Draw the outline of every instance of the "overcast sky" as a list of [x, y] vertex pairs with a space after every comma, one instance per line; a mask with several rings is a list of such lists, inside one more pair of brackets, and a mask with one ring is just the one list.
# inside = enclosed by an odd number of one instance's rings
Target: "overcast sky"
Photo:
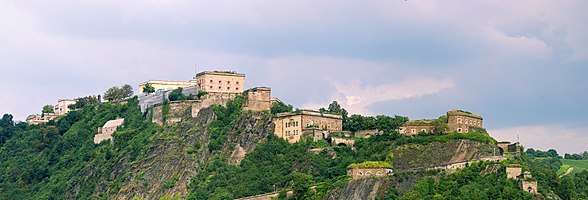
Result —
[[456, 1], [400, 0], [367, 1], [323, 0], [269, 1], [255, 0], [233, 1], [144, 0], [93, 0], [77, 1], [0, 0], [0, 113], [12, 113], [16, 119], [23, 120], [30, 114], [39, 113], [44, 104], [56, 104], [58, 99], [101, 94], [110, 87], [128, 83], [137, 88], [138, 83], [151, 79], [188, 80], [194, 76], [196, 70], [230, 70], [246, 73], [248, 87], [271, 86], [273, 96], [301, 108], [319, 108], [337, 100], [352, 113], [372, 115], [403, 115], [413, 119], [436, 118], [450, 109], [461, 109], [481, 114], [484, 118], [485, 126], [496, 139], [515, 141], [518, 132], [523, 146], [544, 150], [555, 148], [561, 152], [577, 152], [588, 150], [588, 52], [588, 1], [580, 0], [549, 1], [533, 0], [509, 1]]

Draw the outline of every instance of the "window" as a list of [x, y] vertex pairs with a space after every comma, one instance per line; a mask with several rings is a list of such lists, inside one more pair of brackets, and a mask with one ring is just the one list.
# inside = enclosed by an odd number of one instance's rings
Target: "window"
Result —
[[290, 136], [290, 131], [286, 131], [286, 136]]
[[381, 176], [382, 174], [381, 170], [380, 172], [379, 170], [376, 174], [376, 175]]
[[299, 131], [298, 133], [298, 130], [295, 130], [294, 133], [294, 135], [298, 135]]
[[237, 90], [239, 90], [238, 86], [236, 89]]
[[214, 80], [210, 80], [210, 83], [214, 82], [212, 81]]
[[227, 81], [227, 84], [230, 84], [230, 81]]
[[416, 129], [411, 129], [411, 133], [415, 134], [416, 133]]
[[358, 173], [359, 176], [363, 176], [363, 174], [361, 171], [359, 172]]
[[236, 82], [237, 86], [239, 83], [240, 82]]
[[218, 83], [221, 84], [222, 84], [222, 81], [219, 80]]
[[218, 88], [220, 91], [221, 87], [221, 86], [219, 86]]
[[427, 130], [426, 129], [422, 129], [421, 132], [427, 132]]
[[462, 119], [460, 118], [457, 119], [457, 124], [462, 124]]
[[230, 90], [230, 87], [227, 87], [227, 90]]
[[461, 133], [463, 131], [461, 130], [463, 129], [459, 128], [458, 127], [457, 132]]
[[210, 86], [210, 89], [214, 88], [212, 87], [214, 86]]

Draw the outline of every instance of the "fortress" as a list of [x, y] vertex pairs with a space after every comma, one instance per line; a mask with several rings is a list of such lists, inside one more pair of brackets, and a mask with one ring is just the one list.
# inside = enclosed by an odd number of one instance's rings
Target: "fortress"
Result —
[[439, 119], [434, 119], [413, 120], [406, 122], [403, 126], [399, 128], [398, 132], [406, 136], [414, 135], [422, 132], [427, 133], [433, 133], [437, 131], [445, 133], [454, 133], [452, 132], [463, 133], [470, 132], [477, 128], [483, 129], [483, 119], [480, 115], [471, 113], [466, 111], [458, 110], [451, 110], [446, 113], [447, 114]]
[[298, 142], [303, 137], [313, 136], [314, 140], [322, 139], [326, 139], [329, 135], [330, 132], [338, 132], [342, 131], [342, 116], [338, 115], [321, 113], [316, 111], [308, 110], [300, 110], [299, 112], [285, 113], [279, 113], [272, 120], [275, 125], [274, 135], [283, 138], [292, 143]]

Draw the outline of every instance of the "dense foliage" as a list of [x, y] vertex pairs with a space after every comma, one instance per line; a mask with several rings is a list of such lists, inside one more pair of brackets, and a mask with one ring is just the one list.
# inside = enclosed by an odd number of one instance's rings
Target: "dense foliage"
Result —
[[271, 104], [270, 112], [274, 115], [278, 113], [291, 112], [293, 111], [293, 106], [289, 104], [287, 106], [285, 103], [278, 101]]
[[408, 118], [406, 117], [396, 115], [393, 117], [383, 115], [373, 116], [365, 116], [354, 114], [347, 118], [343, 123], [343, 129], [348, 130], [354, 132], [364, 130], [375, 130], [375, 129], [383, 131], [387, 133], [392, 133], [406, 122], [408, 121]]
[[[87, 199], [93, 199], [92, 195], [100, 181], [101, 176], [83, 177], [84, 171], [95, 170], [103, 172], [111, 171], [116, 162], [124, 157], [130, 160], [136, 160], [141, 159], [144, 146], [149, 143], [148, 138], [156, 130], [156, 126], [145, 121], [139, 110], [138, 102], [135, 97], [125, 105], [105, 103], [98, 106], [92, 105], [71, 112], [57, 121], [39, 125], [14, 124], [10, 122], [0, 123], [5, 141], [0, 147], [0, 199], [67, 199], [66, 195], [80, 180], [84, 183], [78, 189], [78, 194], [76, 198]], [[96, 146], [93, 142], [93, 138], [98, 127], [103, 125], [107, 121], [118, 117], [125, 118], [124, 129], [116, 132], [114, 137], [117, 142], [112, 147], [108, 141]], [[107, 183], [113, 186], [112, 191], [116, 191], [124, 177], [117, 177]]]

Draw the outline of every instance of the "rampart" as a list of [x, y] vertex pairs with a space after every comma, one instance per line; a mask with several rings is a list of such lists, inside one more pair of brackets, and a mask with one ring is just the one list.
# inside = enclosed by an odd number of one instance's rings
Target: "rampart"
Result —
[[[153, 105], [152, 109], [149, 110], [148, 116], [150, 116], [152, 122], [161, 125], [180, 121], [182, 118], [187, 116], [196, 117], [201, 109], [216, 105], [220, 105], [224, 106], [230, 100], [235, 99], [240, 93], [221, 93], [213, 92], [202, 96], [199, 100], [172, 101], [167, 104], [164, 104], [164, 100], [167, 94], [165, 93], [149, 96], [146, 98], [142, 98], [145, 104], [141, 104], [143, 110], [143, 105], [145, 105], [145, 109], [149, 109], [149, 105]], [[263, 89], [261, 95], [257, 92], [246, 92], [244, 110], [250, 110], [257, 111], [268, 110], [270, 109], [269, 104], [265, 105], [258, 103], [265, 101], [270, 103], [270, 89], [268, 88]]]

